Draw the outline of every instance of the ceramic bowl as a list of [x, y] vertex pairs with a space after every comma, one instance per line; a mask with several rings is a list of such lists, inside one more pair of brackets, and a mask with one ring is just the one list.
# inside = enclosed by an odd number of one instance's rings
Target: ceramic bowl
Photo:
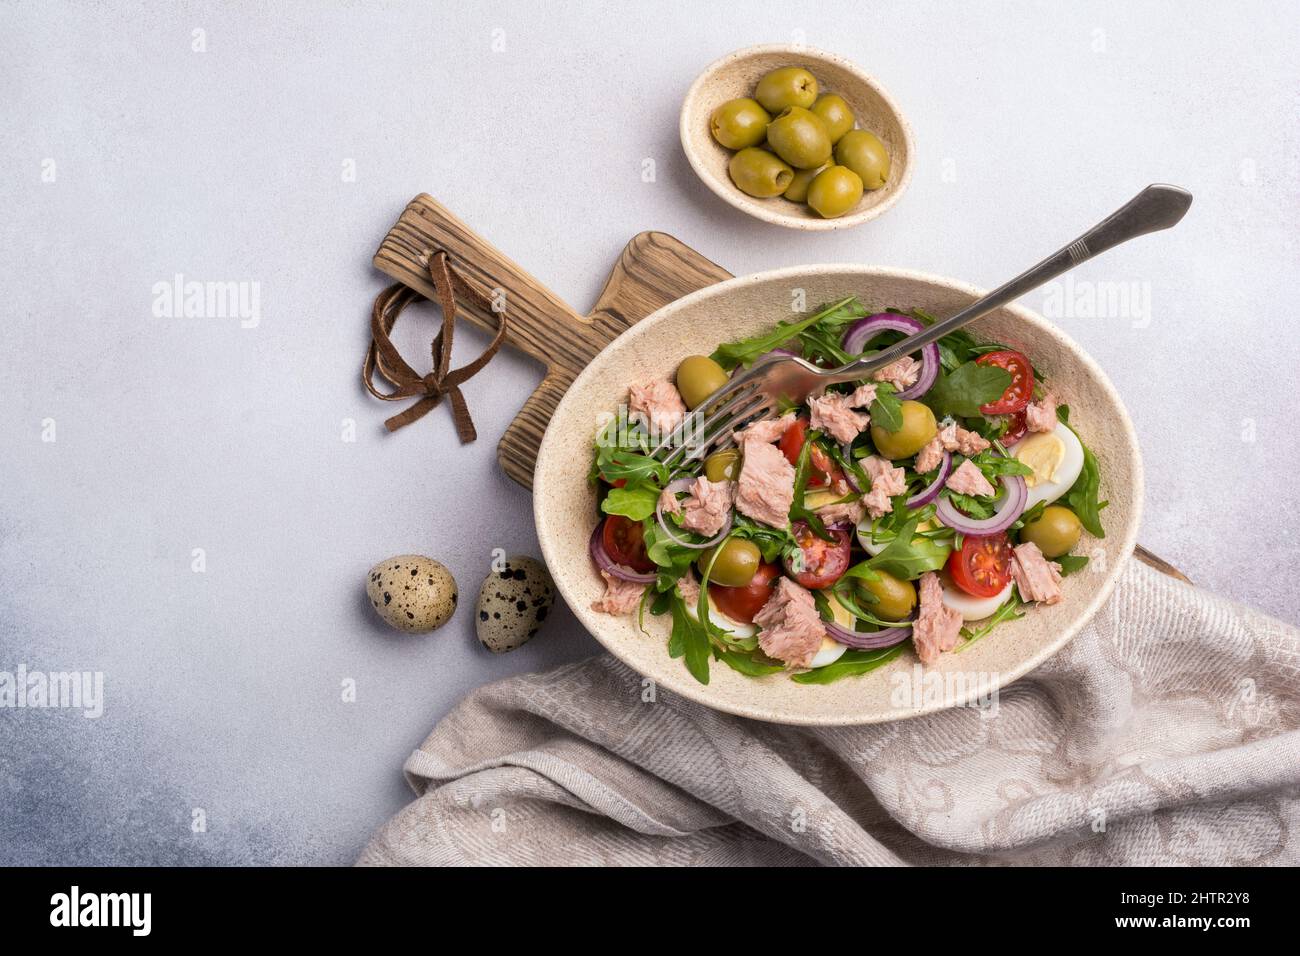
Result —
[[[898, 201], [910, 182], [914, 152], [911, 128], [886, 90], [859, 68], [839, 56], [797, 45], [765, 45], [738, 50], [714, 62], [694, 81], [685, 98], [680, 115], [680, 136], [686, 156], [701, 180], [727, 203], [763, 221], [807, 232], [843, 229], [862, 224], [881, 215]], [[854, 210], [836, 219], [824, 219], [805, 205], [780, 198], [758, 199], [741, 192], [730, 179], [727, 166], [733, 153], [713, 140], [708, 123], [715, 107], [735, 97], [751, 97], [757, 81], [769, 71], [791, 65], [806, 67], [816, 78], [821, 90], [841, 95], [855, 112], [858, 126], [876, 133], [888, 150], [891, 162], [890, 180], [880, 189], [866, 192]]]
[[753, 679], [714, 661], [708, 686], [698, 683], [667, 650], [668, 618], [646, 616], [647, 635], [638, 628], [635, 615], [617, 617], [593, 611], [591, 606], [604, 590], [586, 549], [598, 514], [595, 492], [587, 480], [600, 415], [613, 413], [626, 398], [629, 382], [658, 376], [671, 379], [682, 357], [711, 352], [720, 342], [752, 335], [789, 316], [793, 292], [801, 289], [810, 307], [855, 293], [870, 309], [919, 307], [944, 317], [978, 299], [982, 291], [956, 281], [910, 271], [849, 265], [795, 267], [732, 279], [700, 290], [657, 311], [616, 339], [579, 375], [557, 407], [542, 441], [535, 474], [534, 507], [538, 539], [559, 591], [583, 625], [612, 653], [661, 687], [720, 710], [765, 721], [807, 725], [854, 725], [906, 718], [973, 701], [1023, 675], [1064, 646], [1095, 613], [1112, 590], [1123, 563], [1134, 549], [1142, 502], [1142, 466], [1134, 428], [1114, 388], [1100, 367], [1061, 331], [1025, 307], [1013, 305], [990, 314], [968, 327], [976, 336], [1023, 349], [1050, 380], [1053, 390], [1071, 409], [1071, 422], [1099, 460], [1107, 507], [1102, 513], [1107, 536], [1099, 541], [1086, 535], [1076, 552], [1090, 556], [1089, 566], [1064, 580], [1064, 600], [1053, 606], [1038, 606], [925, 671], [943, 678], [941, 694], [920, 693], [921, 666], [909, 647], [901, 657], [871, 673], [825, 685], [800, 685], [782, 674]]

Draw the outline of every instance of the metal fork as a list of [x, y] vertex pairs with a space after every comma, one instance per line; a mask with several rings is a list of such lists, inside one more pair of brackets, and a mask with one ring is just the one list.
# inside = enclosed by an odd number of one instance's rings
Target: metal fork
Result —
[[1135, 237], [1169, 228], [1181, 221], [1192, 201], [1191, 193], [1173, 185], [1153, 184], [1077, 239], [951, 317], [944, 319], [876, 354], [833, 369], [820, 368], [799, 357], [784, 355], [766, 356], [711, 395], [700, 407], [707, 412], [690, 415], [654, 448], [651, 455], [671, 467], [730, 444], [734, 431], [773, 412], [781, 400], [798, 405], [829, 385], [865, 380], [874, 372], [926, 346], [1100, 254]]

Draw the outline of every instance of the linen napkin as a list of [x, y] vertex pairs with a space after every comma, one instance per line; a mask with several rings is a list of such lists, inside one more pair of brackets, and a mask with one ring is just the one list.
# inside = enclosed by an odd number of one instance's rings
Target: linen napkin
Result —
[[418, 797], [379, 830], [357, 861], [362, 865], [514, 864], [519, 865], [960, 864], [1156, 865], [1300, 863], [1300, 637], [1298, 629], [1129, 561], [1109, 602], [1066, 648], [982, 707], [959, 707], [912, 720], [850, 728], [791, 728], [726, 716], [662, 690], [647, 696], [640, 676], [607, 654], [540, 674], [505, 679], [473, 692], [433, 730], [403, 768]]

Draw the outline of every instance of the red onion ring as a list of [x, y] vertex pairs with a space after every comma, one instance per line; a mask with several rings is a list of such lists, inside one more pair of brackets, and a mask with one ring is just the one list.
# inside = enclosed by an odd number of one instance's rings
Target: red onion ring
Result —
[[892, 647], [911, 636], [911, 628], [896, 627], [870, 632], [860, 632], [847, 629], [833, 622], [824, 622], [827, 635], [837, 642], [856, 649], [872, 650]]
[[630, 583], [649, 584], [654, 583], [657, 579], [657, 573], [639, 573], [616, 563], [610, 558], [603, 545], [602, 538], [603, 527], [606, 519], [602, 519], [597, 525], [589, 542], [589, 552], [598, 569], [605, 572], [611, 576]]
[[937, 498], [952, 470], [952, 454], [945, 450], [937, 476], [930, 485], [907, 500], [906, 505], [909, 509], [915, 509], [923, 507]]
[[[891, 313], [880, 313], [856, 321], [849, 327], [842, 340], [843, 350], [854, 355], [860, 355], [871, 340], [884, 331], [896, 331], [911, 335], [923, 330], [926, 326], [917, 319]], [[921, 348], [921, 370], [917, 381], [910, 387], [896, 393], [896, 397], [901, 400], [914, 399], [926, 393], [936, 381], [940, 365], [940, 355], [937, 343], [932, 343]]]
[[[722, 529], [712, 538], [702, 543], [692, 543], [677, 536], [663, 514], [661, 502], [656, 502], [655, 514], [657, 523], [667, 536], [680, 546], [693, 549], [705, 549], [717, 544], [730, 532], [733, 522], [734, 510], [729, 510]], [[674, 494], [688, 490], [695, 480], [694, 478], [681, 478], [669, 483], [665, 490]]]
[[1003, 532], [1013, 524], [1024, 511], [1028, 496], [1027, 486], [1022, 475], [1010, 475], [999, 478], [1006, 492], [992, 517], [985, 519], [974, 519], [961, 513], [948, 497], [940, 499], [935, 514], [942, 524], [966, 536], [973, 537], [984, 537]]

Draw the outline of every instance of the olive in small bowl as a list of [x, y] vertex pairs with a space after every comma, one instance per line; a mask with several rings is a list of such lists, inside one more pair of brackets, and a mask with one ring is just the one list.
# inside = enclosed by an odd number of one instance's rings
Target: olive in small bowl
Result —
[[838, 142], [844, 135], [854, 128], [856, 119], [852, 109], [844, 99], [837, 94], [826, 94], [819, 97], [810, 110], [823, 121], [833, 144]]
[[871, 190], [879, 189], [885, 185], [890, 171], [890, 158], [885, 146], [875, 134], [867, 130], [849, 130], [834, 147], [835, 162], [847, 167], [861, 178], [864, 188]]
[[808, 169], [822, 166], [831, 158], [832, 144], [823, 121], [809, 110], [801, 107], [789, 107], [768, 125], [766, 133], [767, 142], [780, 158], [795, 169]]
[[735, 150], [762, 145], [771, 117], [761, 105], [751, 98], [735, 98], [720, 105], [714, 110], [710, 120], [710, 129], [715, 140], [724, 147]]
[[808, 70], [801, 67], [784, 67], [772, 71], [763, 76], [758, 82], [755, 89], [755, 98], [764, 108], [773, 113], [778, 113], [790, 107], [810, 108], [816, 100], [819, 88], [818, 81]]
[[770, 198], [779, 196], [789, 187], [794, 175], [793, 169], [778, 156], [758, 147], [750, 147], [735, 153], [728, 166], [730, 176], [735, 185], [746, 194], [759, 198]]
[[809, 207], [825, 218], [834, 218], [844, 215], [856, 207], [863, 194], [863, 183], [857, 174], [843, 166], [832, 165], [827, 167], [815, 177], [808, 188], [806, 200]]
[[782, 195], [785, 199], [798, 203], [806, 203], [809, 186], [819, 173], [829, 167], [824, 165], [816, 168], [796, 170], [790, 185]]

